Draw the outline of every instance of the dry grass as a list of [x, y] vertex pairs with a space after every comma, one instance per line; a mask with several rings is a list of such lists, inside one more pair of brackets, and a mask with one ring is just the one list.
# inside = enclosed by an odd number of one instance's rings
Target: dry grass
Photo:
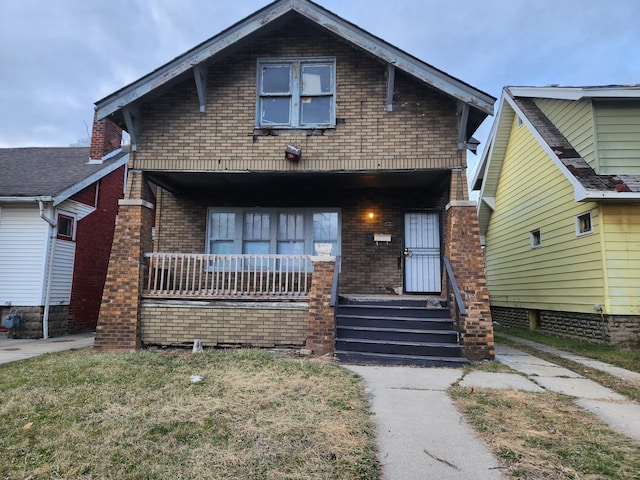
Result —
[[[255, 351], [220, 352], [199, 354], [171, 352], [140, 352], [133, 354], [94, 354], [85, 350], [48, 356], [4, 366], [0, 374], [0, 388], [3, 392], [0, 408], [0, 478], [24, 478], [237, 479], [375, 479], [379, 476], [373, 427], [360, 382], [356, 375], [336, 365]], [[202, 382], [191, 383], [190, 375], [202, 375]]]
[[532, 393], [514, 390], [475, 389], [459, 387], [452, 387], [449, 391], [460, 410], [472, 424], [502, 465], [504, 474], [511, 477], [529, 479], [640, 479], [640, 443], [613, 431], [600, 422], [597, 418], [574, 405], [568, 397], [548, 392], [542, 393]]

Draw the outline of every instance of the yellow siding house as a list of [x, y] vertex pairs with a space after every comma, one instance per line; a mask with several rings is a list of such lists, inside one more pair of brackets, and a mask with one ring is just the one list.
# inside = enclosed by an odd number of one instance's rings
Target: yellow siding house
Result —
[[535, 329], [547, 333], [595, 342], [640, 345], [640, 86], [607, 86], [603, 87], [505, 87], [495, 122], [473, 183], [474, 189], [479, 190], [478, 211], [481, 238], [485, 248], [485, 264], [493, 319], [506, 326]]

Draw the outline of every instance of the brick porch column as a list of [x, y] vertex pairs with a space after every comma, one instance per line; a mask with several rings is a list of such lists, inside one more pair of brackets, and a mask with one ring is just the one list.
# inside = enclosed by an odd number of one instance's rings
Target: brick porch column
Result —
[[464, 302], [468, 316], [460, 318], [460, 332], [465, 356], [471, 360], [494, 359], [495, 355], [495, 350], [492, 321], [491, 317], [488, 292], [485, 275], [475, 203], [471, 201], [452, 201], [446, 207], [448, 216], [447, 237], [447, 243], [445, 247], [445, 255], [450, 259], [454, 275]]
[[335, 257], [329, 256], [317, 256], [313, 258], [314, 268], [311, 287], [306, 339], [306, 347], [315, 355], [334, 354], [334, 338], [335, 332], [334, 309], [330, 306], [331, 292], [335, 266]]
[[151, 251], [152, 245], [151, 233], [153, 214], [153, 204], [146, 200], [146, 177], [141, 171], [130, 171], [127, 186], [128, 197], [120, 201], [116, 227], [98, 321], [94, 346], [94, 351], [134, 351], [140, 346], [140, 300], [144, 271], [144, 253]]

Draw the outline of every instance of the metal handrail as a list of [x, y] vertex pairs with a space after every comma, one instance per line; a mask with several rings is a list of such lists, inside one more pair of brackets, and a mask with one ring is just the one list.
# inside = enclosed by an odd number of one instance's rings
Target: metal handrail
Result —
[[460, 322], [459, 321], [459, 316], [467, 316], [467, 312], [465, 307], [463, 301], [460, 291], [454, 276], [452, 267], [450, 261], [447, 257], [443, 257], [443, 261], [446, 269], [447, 275], [447, 300], [450, 296], [450, 290], [452, 290], [455, 299], [456, 313], [456, 321]]
[[341, 268], [341, 256], [336, 256], [335, 262], [334, 273], [332, 281], [331, 294], [329, 306], [334, 307], [338, 304], [338, 294], [339, 276]]

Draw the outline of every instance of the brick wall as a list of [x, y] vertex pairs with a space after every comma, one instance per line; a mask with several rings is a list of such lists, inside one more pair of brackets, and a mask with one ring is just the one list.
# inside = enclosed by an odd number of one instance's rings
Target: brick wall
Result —
[[108, 119], [94, 120], [92, 131], [90, 150], [90, 159], [99, 160], [105, 155], [121, 147], [122, 137], [122, 129]]
[[[403, 233], [404, 211], [427, 209], [443, 212], [443, 225], [447, 225], [444, 207], [448, 199], [448, 189], [431, 191], [420, 189], [367, 189], [327, 191], [321, 188], [298, 193], [283, 186], [279, 191], [223, 189], [196, 198], [173, 195], [165, 190], [159, 189], [156, 219], [156, 236], [154, 250], [160, 252], [204, 253], [206, 241], [206, 214], [208, 206], [221, 207], [225, 206], [300, 207], [317, 207], [340, 208], [342, 213], [342, 271], [340, 279], [340, 291], [352, 293], [389, 293], [388, 289], [403, 285], [402, 270], [398, 268], [398, 260], [403, 248]], [[367, 245], [365, 239], [366, 233], [385, 233], [391, 235], [392, 242]], [[446, 232], [443, 226], [442, 240], [446, 242]], [[374, 212], [374, 220], [368, 218], [368, 212]]]
[[128, 197], [120, 202], [118, 217], [107, 273], [94, 344], [94, 349], [98, 351], [123, 350], [128, 351], [138, 348], [140, 340], [140, 290], [144, 274], [144, 253], [151, 251], [151, 228], [153, 220], [153, 210], [143, 202], [148, 196], [146, 179], [141, 172], [130, 171], [127, 186]]
[[448, 230], [448, 239], [445, 254], [450, 259], [456, 281], [460, 290], [467, 313], [467, 317], [461, 317], [460, 326], [461, 340], [464, 350], [465, 356], [471, 360], [493, 359], [495, 355], [495, 350], [492, 321], [482, 255], [479, 238], [479, 229], [474, 202], [460, 202], [462, 203], [449, 205]]
[[[536, 311], [539, 319], [536, 331], [546, 334], [560, 337], [571, 338], [592, 343], [611, 344], [636, 348], [640, 347], [640, 316], [617, 316], [541, 310]], [[529, 330], [530, 326], [528, 309], [506, 307], [492, 307], [492, 317], [503, 327]]]
[[275, 347], [302, 347], [305, 343], [308, 303], [286, 303], [272, 304], [259, 303], [201, 302], [151, 301], [143, 301], [141, 308], [141, 340], [144, 345], [186, 345], [193, 344], [194, 339], [201, 339], [205, 346], [215, 347], [230, 346]]
[[[124, 166], [101, 179], [99, 184], [96, 211], [79, 221], [76, 236], [76, 256], [73, 275], [73, 285], [69, 308], [69, 317], [68, 332], [90, 331], [96, 328], [115, 228], [115, 220], [118, 209], [118, 200], [123, 197]], [[92, 205], [95, 200], [95, 184], [85, 189], [93, 192]]]
[[330, 305], [332, 281], [334, 274], [335, 261], [330, 257], [325, 258], [319, 257], [314, 263], [314, 270], [310, 294], [310, 299], [306, 339], [306, 347], [316, 355], [333, 354], [334, 350], [335, 322], [334, 309]]
[[508, 308], [491, 306], [492, 319], [500, 325], [508, 328], [529, 329], [530, 325], [528, 310], [516, 308]]
[[[132, 168], [167, 170], [181, 169], [203, 171], [323, 171], [401, 169], [436, 169], [460, 166], [461, 159], [457, 147], [456, 101], [413, 80], [407, 75], [397, 70], [394, 93], [394, 108], [392, 112], [385, 111], [387, 86], [385, 65], [377, 59], [340, 41], [310, 24], [296, 21], [225, 58], [210, 69], [207, 78], [207, 105], [204, 114], [199, 111], [195, 82], [191, 78], [177, 85], [141, 108], [138, 153]], [[278, 136], [253, 136], [255, 120], [257, 59], [264, 57], [293, 57], [336, 56], [336, 105], [337, 127], [320, 135], [282, 131]], [[289, 142], [302, 147], [302, 160], [296, 163], [284, 161], [284, 148]]]

